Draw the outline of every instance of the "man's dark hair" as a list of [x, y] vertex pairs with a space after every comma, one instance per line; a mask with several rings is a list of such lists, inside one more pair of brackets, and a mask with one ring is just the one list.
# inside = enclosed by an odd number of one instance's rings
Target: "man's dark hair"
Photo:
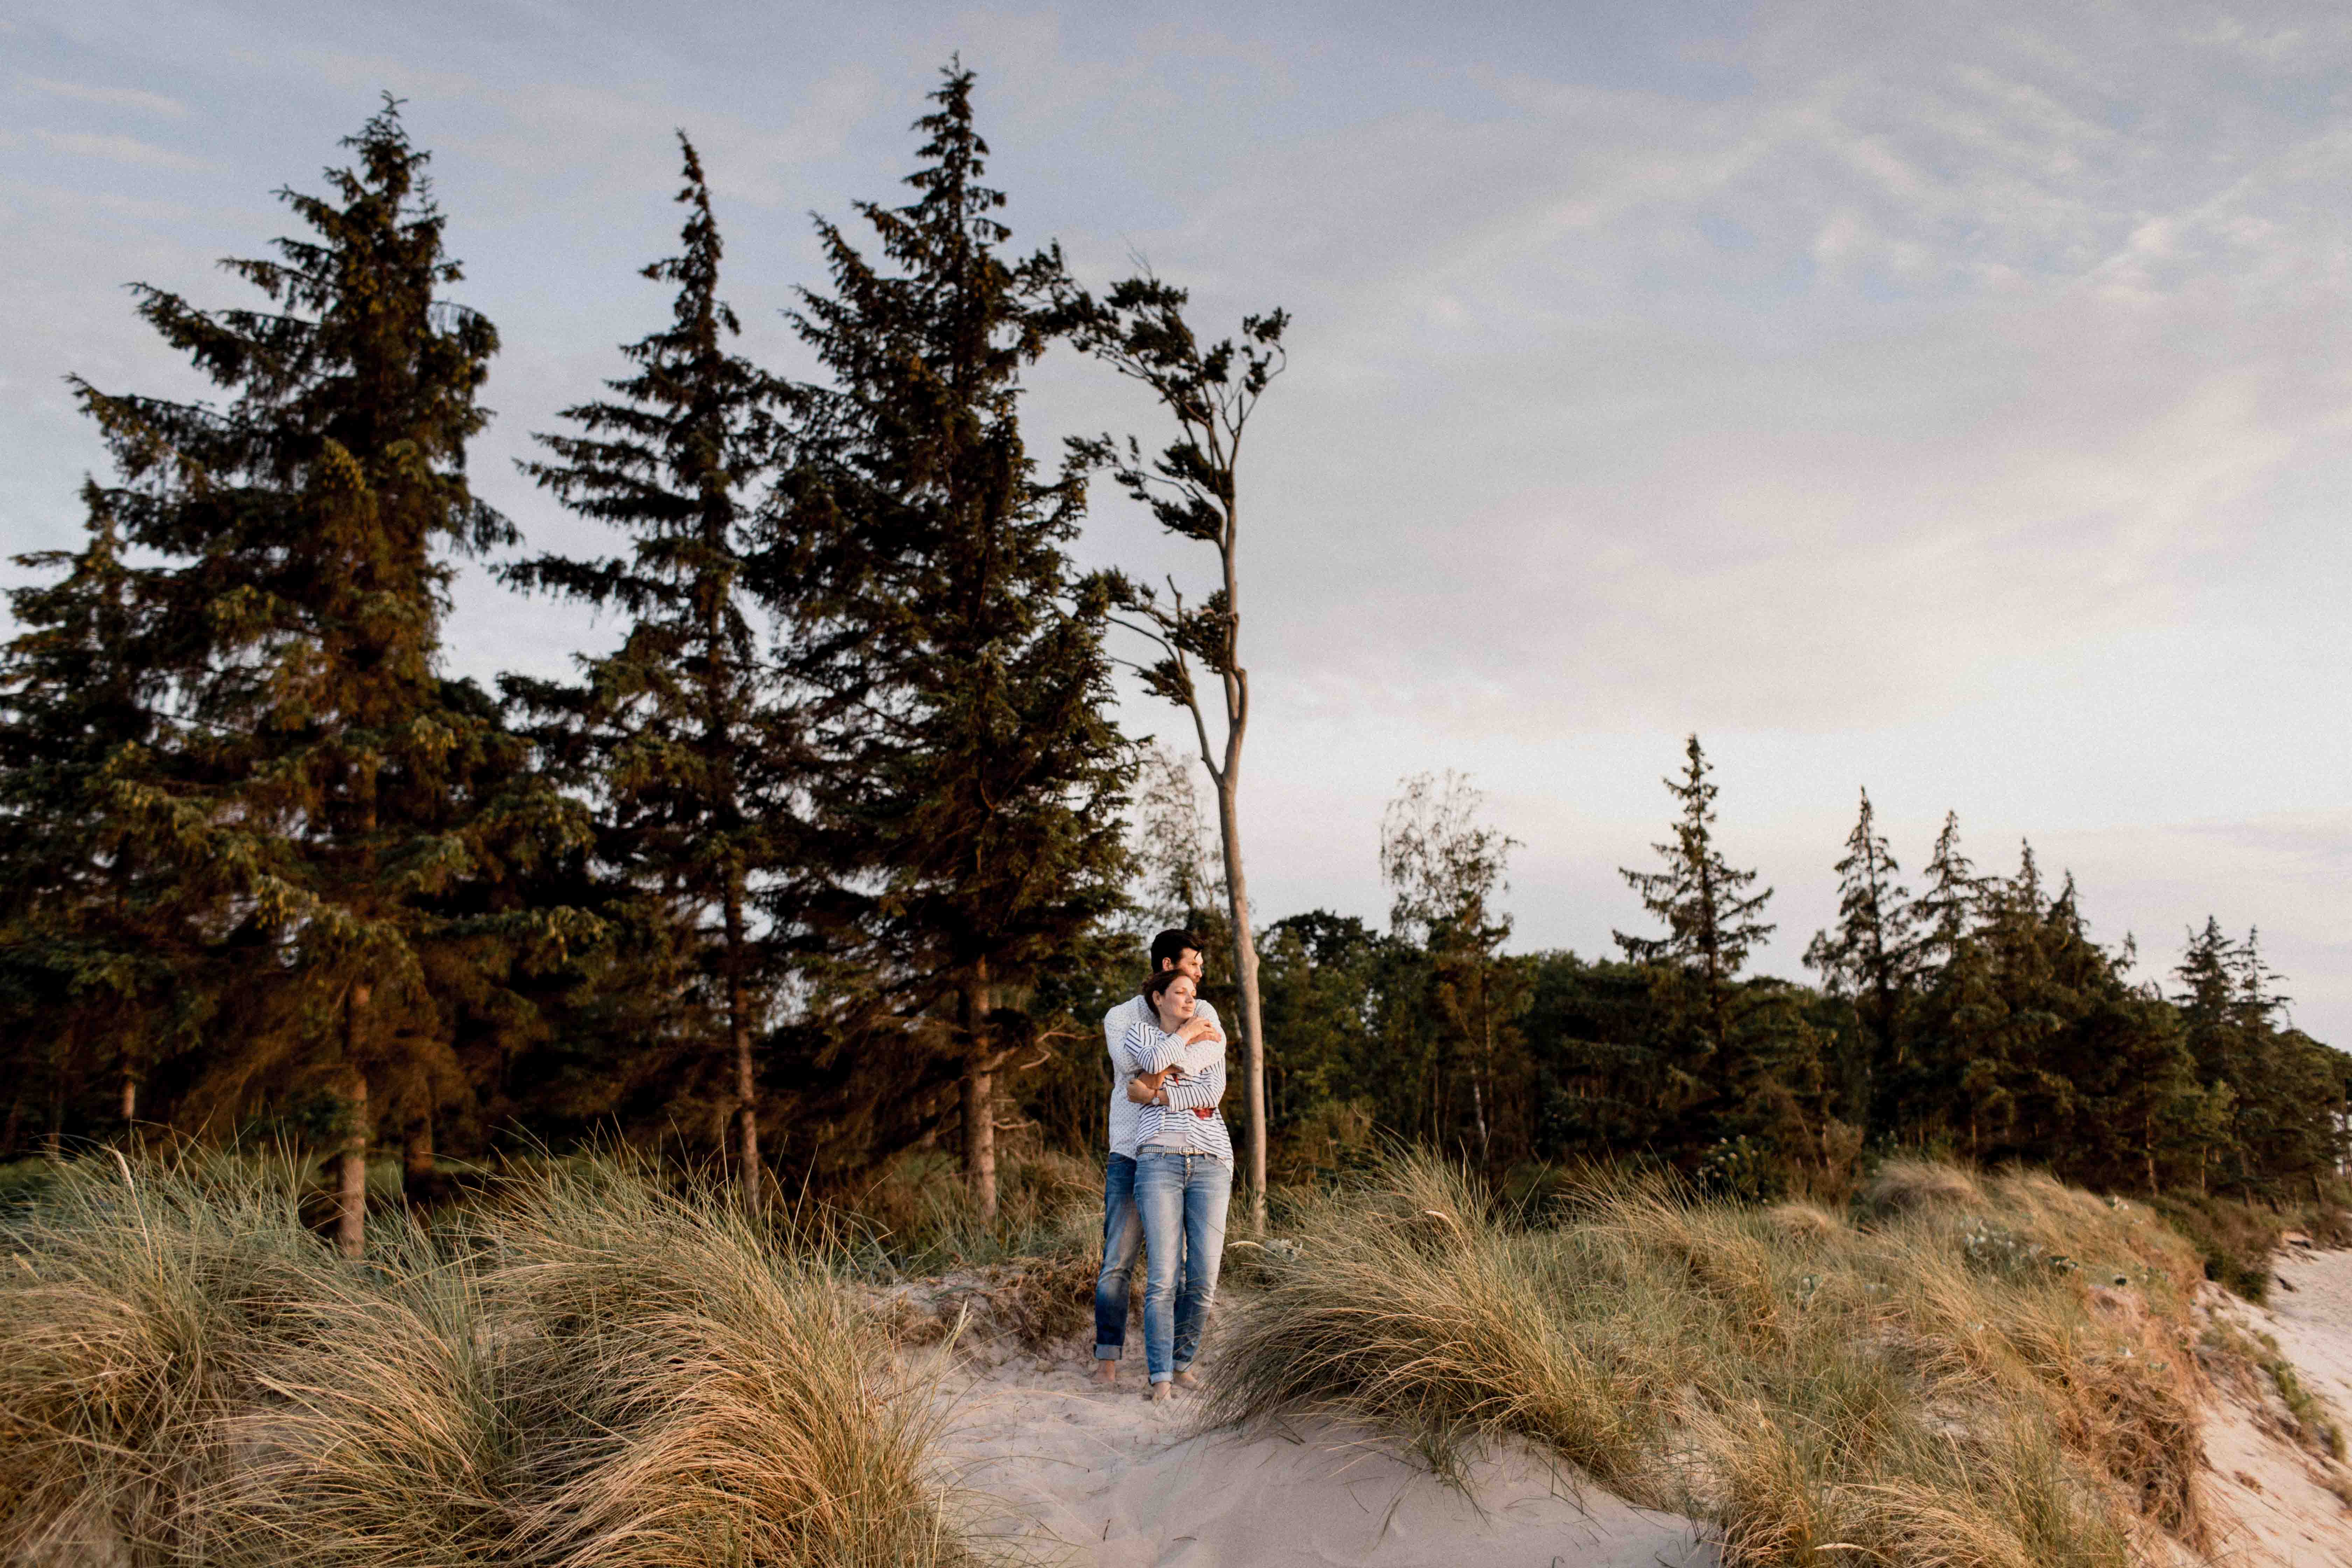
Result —
[[1173, 964], [1180, 961], [1182, 952], [1189, 950], [1205, 953], [1205, 949], [1199, 939], [1190, 931], [1180, 928], [1161, 931], [1153, 940], [1150, 948], [1150, 966], [1155, 974], [1166, 964]]

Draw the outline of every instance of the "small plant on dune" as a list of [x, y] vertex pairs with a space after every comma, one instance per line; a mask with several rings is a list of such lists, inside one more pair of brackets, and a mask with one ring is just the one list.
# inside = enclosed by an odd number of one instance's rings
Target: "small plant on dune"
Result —
[[2341, 1463], [2347, 1458], [2344, 1430], [2327, 1404], [2306, 1384], [2270, 1333], [2247, 1328], [2218, 1313], [2207, 1327], [2198, 1347], [2219, 1375], [2267, 1406], [2267, 1395], [2275, 1395], [2274, 1423], [2292, 1439], [2320, 1458]]
[[1449, 1476], [1496, 1439], [1524, 1440], [1643, 1503], [1684, 1508], [1718, 1522], [1731, 1564], [1906, 1563], [2124, 1568], [2145, 1536], [2203, 1542], [2193, 1373], [2179, 1330], [2193, 1260], [2159, 1226], [2043, 1179], [1883, 1168], [1869, 1203], [1881, 1218], [1860, 1229], [1808, 1205], [1745, 1209], [1652, 1182], [1595, 1183], [1565, 1201], [1549, 1227], [1506, 1226], [1473, 1184], [1441, 1163], [1408, 1155], [1354, 1189], [1310, 1201], [1293, 1221], [1313, 1247], [1266, 1266], [1266, 1287], [1229, 1331], [1214, 1414], [1239, 1422], [1309, 1410], [1396, 1433]]

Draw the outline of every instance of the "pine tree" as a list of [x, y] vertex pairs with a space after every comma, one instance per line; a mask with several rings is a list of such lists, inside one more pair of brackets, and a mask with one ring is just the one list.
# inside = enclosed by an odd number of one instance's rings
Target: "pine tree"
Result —
[[[2209, 920], [2201, 959], [2193, 958], [2183, 969], [2219, 959], [2228, 979], [2219, 1009], [2228, 1023], [2217, 1035], [2231, 1052], [2231, 1180], [2243, 1196], [2284, 1197], [2335, 1173], [2345, 1150], [2341, 1113], [2342, 1058], [2284, 1024], [2291, 999], [2280, 989], [2281, 978], [2262, 955], [2258, 931], [2251, 930], [2243, 942], [2213, 948], [2219, 932]], [[2210, 1015], [2201, 997], [2199, 1012]]]
[[139, 1087], [166, 1042], [181, 1039], [201, 1003], [165, 931], [141, 921], [154, 890], [101, 828], [109, 766], [150, 738], [154, 678], [140, 646], [133, 568], [124, 561], [120, 526], [106, 491], [86, 482], [87, 542], [79, 552], [47, 552], [16, 557], [20, 567], [60, 578], [11, 591], [11, 606], [21, 630], [0, 657], [0, 1017], [4, 1017], [11, 1100], [0, 1137], [0, 1152], [14, 1147], [28, 1092], [36, 1097], [52, 1148], [63, 1134], [69, 1109], [92, 1072], [112, 1070], [120, 1121], [127, 1126], [137, 1116]]
[[759, 920], [761, 893], [775, 893], [801, 856], [795, 796], [807, 765], [798, 715], [761, 651], [748, 579], [761, 488], [778, 459], [780, 384], [727, 346], [740, 322], [718, 294], [722, 246], [698, 155], [683, 134], [683, 253], [644, 268], [647, 279], [677, 285], [670, 324], [622, 349], [636, 374], [606, 384], [615, 397], [563, 410], [581, 433], [536, 437], [553, 458], [525, 470], [572, 509], [629, 535], [625, 557], [583, 560], [545, 556], [509, 568], [508, 580], [627, 614], [631, 623], [618, 650], [582, 660], [585, 682], [573, 688], [510, 680], [512, 694], [572, 732], [555, 751], [571, 761], [569, 784], [592, 793], [599, 805], [598, 856], [677, 935], [662, 946], [686, 966], [685, 989], [665, 986], [694, 1020], [715, 1019], [734, 1104], [732, 1150], [746, 1203], [763, 1200], [754, 1043], [780, 971], [779, 925]]
[[1957, 812], [1948, 812], [1925, 870], [1927, 884], [1913, 906], [1920, 929], [1917, 952], [1921, 965], [1931, 972], [1949, 963], [1979, 918], [1983, 902], [1984, 883], [1960, 848]]
[[818, 226], [834, 291], [806, 295], [797, 323], [835, 384], [807, 392], [805, 449], [777, 507], [779, 546], [771, 574], [801, 628], [796, 666], [828, 697], [830, 766], [819, 803], [846, 924], [862, 935], [874, 984], [909, 1029], [945, 1013], [961, 1062], [961, 1119], [967, 1180], [978, 1213], [995, 1213], [995, 1079], [1024, 1035], [1016, 991], [1122, 905], [1120, 812], [1132, 757], [1110, 721], [1102, 595], [1078, 602], [1066, 550], [1085, 499], [1079, 474], [1041, 482], [1019, 432], [1021, 374], [1047, 346], [1045, 310], [1061, 262], [1050, 250], [1010, 267], [997, 251], [1011, 232], [992, 216], [1005, 198], [982, 184], [987, 149], [972, 125], [971, 72], [950, 67], [932, 99], [909, 205], [857, 207], [877, 239], [885, 266], [871, 262], [835, 224]]
[[1885, 838], [1876, 831], [1872, 804], [1865, 789], [1861, 792], [1858, 818], [1845, 843], [1846, 855], [1833, 867], [1840, 878], [1840, 924], [1814, 935], [1804, 960], [1821, 974], [1830, 993], [1853, 1000], [1866, 1043], [1847, 1120], [1863, 1124], [1870, 1112], [1873, 1083], [1892, 1072], [1900, 1072], [1901, 1011], [1916, 977], [1915, 918], [1906, 890], [1895, 879], [1900, 871]]
[[1649, 912], [1666, 926], [1664, 937], [1645, 938], [1612, 933], [1631, 961], [1658, 968], [1670, 1033], [1684, 1042], [1675, 1053], [1673, 1094], [1687, 1102], [1713, 1098], [1727, 1101], [1733, 1121], [1759, 1110], [1759, 1079], [1770, 1076], [1774, 1042], [1750, 1040], [1745, 1028], [1757, 998], [1742, 992], [1737, 978], [1750, 955], [1775, 928], [1759, 917], [1773, 890], [1749, 891], [1759, 873], [1732, 868], [1714, 844], [1716, 785], [1697, 736], [1687, 738], [1684, 776], [1663, 781], [1681, 807], [1673, 840], [1654, 845], [1665, 868], [1654, 872], [1620, 871]]
[[443, 551], [478, 551], [511, 540], [508, 522], [472, 495], [464, 469], [466, 445], [488, 417], [476, 400], [498, 338], [488, 321], [435, 295], [460, 275], [396, 105], [391, 100], [347, 145], [356, 166], [329, 171], [330, 196], [279, 193], [313, 237], [278, 241], [278, 258], [228, 263], [273, 309], [204, 311], [167, 290], [140, 287], [140, 314], [234, 398], [225, 409], [79, 389], [123, 474], [108, 496], [127, 548], [146, 560], [133, 593], [152, 689], [149, 737], [110, 763], [103, 821], [120, 859], [170, 895], [148, 918], [166, 920], [216, 971], [216, 1007], [198, 1100], [233, 1108], [261, 1093], [331, 1083], [346, 1108], [338, 1160], [343, 1248], [362, 1247], [366, 1148], [387, 1098], [457, 1079], [447, 978], [525, 926], [561, 941], [546, 916], [459, 917], [460, 886], [486, 871], [501, 828], [491, 796], [513, 779], [514, 749], [481, 694], [439, 679], [433, 667], [451, 571]]

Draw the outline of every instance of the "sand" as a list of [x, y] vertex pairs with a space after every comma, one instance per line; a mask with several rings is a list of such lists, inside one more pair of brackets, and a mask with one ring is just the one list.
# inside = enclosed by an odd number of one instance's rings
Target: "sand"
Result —
[[1102, 1568], [1709, 1568], [1718, 1561], [1685, 1518], [1644, 1511], [1589, 1486], [1577, 1496], [1528, 1453], [1502, 1452], [1475, 1469], [1467, 1497], [1379, 1443], [1329, 1426], [1301, 1422], [1267, 1434], [1197, 1433], [1197, 1394], [1156, 1405], [1140, 1397], [1139, 1358], [1112, 1391], [1093, 1386], [1075, 1356], [1046, 1363], [999, 1345], [966, 1344], [945, 1376], [940, 1396], [949, 1402], [946, 1458], [983, 1534], [1015, 1542], [1042, 1562]]
[[[2352, 1489], [2352, 1468], [2326, 1464], [2281, 1432], [2284, 1405], [2271, 1390], [2219, 1390], [2205, 1427], [2210, 1499], [2226, 1519], [2216, 1560], [2249, 1568], [2352, 1568], [2352, 1512], [2326, 1482]], [[2270, 1307], [2254, 1307], [2210, 1288], [2200, 1308], [2250, 1331], [2269, 1333], [2307, 1387], [2319, 1395], [2340, 1427], [2352, 1438], [2352, 1251], [2315, 1252], [2291, 1247], [2278, 1258]]]
[[[1528, 1451], [1504, 1450], [1474, 1468], [1466, 1496], [1377, 1439], [1329, 1425], [1298, 1421], [1274, 1432], [1202, 1432], [1196, 1394], [1156, 1406], [1141, 1398], [1139, 1355], [1108, 1391], [1088, 1381], [1080, 1348], [1038, 1359], [1002, 1341], [963, 1337], [953, 1346], [910, 1352], [931, 1361], [947, 1429], [942, 1453], [981, 1533], [1017, 1545], [1027, 1561], [1098, 1568], [1713, 1568], [1719, 1557], [1691, 1520], [1644, 1510], [1552, 1470]], [[2206, 1416], [2209, 1497], [2220, 1537], [2212, 1563], [2236, 1568], [2352, 1568], [2352, 1511], [2330, 1486], [2352, 1492], [2352, 1467], [2329, 1464], [2292, 1440], [2274, 1390], [2217, 1388]], [[2268, 1334], [2352, 1439], [2352, 1253], [2290, 1248], [2278, 1262], [2279, 1285], [2267, 1310], [2207, 1288], [2199, 1312]], [[1213, 1338], [1201, 1369], [1213, 1373]]]

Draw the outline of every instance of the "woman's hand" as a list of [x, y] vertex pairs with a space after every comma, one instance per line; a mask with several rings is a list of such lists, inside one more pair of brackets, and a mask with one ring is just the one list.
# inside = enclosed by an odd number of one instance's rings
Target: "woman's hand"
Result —
[[1175, 1037], [1181, 1044], [1189, 1045], [1199, 1039], [1212, 1039], [1223, 1044], [1224, 1036], [1215, 1022], [1197, 1014], [1175, 1032]]
[[1181, 1077], [1181, 1067], [1171, 1066], [1157, 1073], [1142, 1074], [1132, 1079], [1128, 1085], [1127, 1094], [1131, 1102], [1140, 1105], [1158, 1103], [1163, 1095], [1165, 1083], [1171, 1078]]

